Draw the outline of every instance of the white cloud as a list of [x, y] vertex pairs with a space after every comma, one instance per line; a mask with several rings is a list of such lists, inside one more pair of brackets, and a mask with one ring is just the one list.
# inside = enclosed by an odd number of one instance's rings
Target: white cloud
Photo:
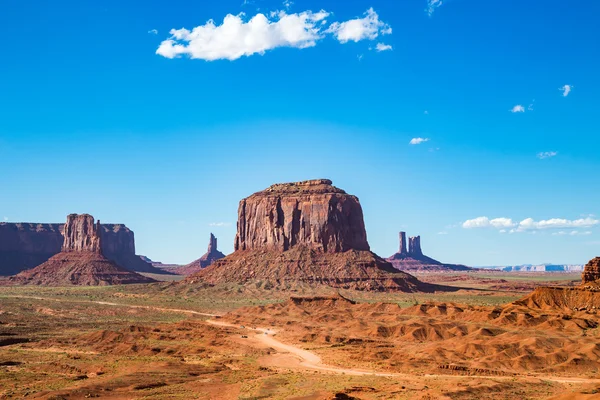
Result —
[[[389, 25], [379, 20], [378, 14], [371, 8], [365, 12], [365, 17], [342, 22], [336, 22], [327, 27], [327, 18], [332, 14], [323, 10], [318, 12], [306, 11], [298, 13], [288, 14], [284, 11], [271, 12], [266, 15], [260, 12], [246, 21], [244, 12], [237, 15], [228, 14], [218, 26], [212, 19], [190, 30], [183, 28], [170, 30], [170, 37], [162, 42], [156, 51], [157, 54], [170, 59], [182, 56], [210, 61], [221, 59], [235, 60], [245, 56], [257, 54], [263, 55], [266, 51], [282, 47], [289, 47], [301, 49], [313, 47], [329, 34], [342, 43], [350, 41], [356, 42], [366, 39], [373, 40], [380, 35], [391, 34], [392, 30]], [[292, 2], [288, 1], [283, 4], [291, 6]]]
[[533, 111], [534, 109], [535, 98], [530, 105], [529, 103], [529, 105], [527, 109], [529, 111]]
[[171, 37], [161, 43], [155, 53], [168, 58], [173, 58], [183, 55], [196, 59], [202, 59], [210, 61], [221, 59], [235, 60], [243, 56], [250, 56], [254, 54], [263, 54], [268, 50], [280, 47], [290, 47], [302, 49], [315, 46], [317, 41], [323, 38], [323, 33], [320, 25], [330, 14], [324, 10], [317, 12], [307, 11], [295, 14], [287, 14], [281, 11], [274, 17], [274, 21], [269, 20], [264, 14], [259, 13], [246, 22], [242, 20], [243, 13], [236, 16], [229, 14], [225, 17], [221, 25], [215, 25], [214, 21], [210, 20], [204, 25], [193, 28], [191, 31], [184, 28], [170, 30]]
[[525, 112], [525, 108], [521, 105], [515, 105], [510, 111], [513, 113]]
[[382, 43], [377, 43], [376, 47], [376, 51], [379, 52], [388, 51], [393, 49], [391, 45], [389, 45]]
[[358, 60], [361, 61], [363, 59], [364, 55], [362, 54], [358, 54], [360, 55], [357, 55]]
[[[500, 229], [502, 233], [505, 233], [507, 228], [512, 228], [509, 233], [550, 229], [563, 229], [568, 228], [575, 229], [590, 228], [600, 224], [600, 220], [589, 217], [572, 220], [558, 218], [536, 221], [532, 218], [527, 218], [518, 223], [509, 218], [500, 218], [490, 219], [487, 217], [480, 217], [468, 220], [463, 223], [462, 227], [466, 229], [483, 228], [493, 228]], [[576, 231], [576, 234], [591, 234], [589, 233]]]
[[289, 10], [289, 9], [294, 3], [294, 2], [290, 0], [286, 0], [283, 2], [283, 6], [287, 9]]
[[490, 219], [487, 217], [480, 217], [465, 221], [462, 225], [464, 229], [483, 228], [489, 227], [498, 228], [511, 228], [516, 226], [512, 219], [508, 218], [498, 218]]
[[159, 32], [155, 29], [151, 29], [153, 30], [149, 30], [148, 33], [151, 34], [157, 35], [158, 33]]
[[228, 227], [232, 225], [231, 223], [227, 222], [213, 222], [208, 224], [210, 225], [208, 226], [217, 227]]
[[565, 85], [558, 89], [563, 92], [563, 96], [566, 97], [567, 97], [573, 88], [573, 86], [571, 85]]
[[365, 39], [374, 40], [380, 35], [392, 34], [392, 28], [387, 24], [379, 20], [378, 14], [371, 8], [365, 12], [364, 18], [358, 18], [343, 22], [335, 22], [330, 25], [326, 32], [328, 33], [332, 33], [339, 42], [344, 43], [351, 41], [357, 42]]
[[441, 231], [437, 233], [439, 234], [437, 235], [446, 235], [449, 233], [445, 231]]
[[427, 2], [427, 6], [426, 10], [425, 10], [430, 17], [431, 17], [436, 9], [440, 7], [443, 3], [443, 1], [441, 0], [428, 0]]
[[554, 151], [551, 151], [547, 152], [541, 152], [537, 154], [537, 158], [541, 159], [545, 159], [554, 157], [558, 155], [558, 152]]
[[417, 137], [419, 138], [413, 138], [409, 143], [412, 145], [417, 145], [421, 144], [430, 140], [429, 138], [423, 138]]
[[8, 217], [4, 216], [3, 219], [5, 222], [8, 221]]
[[552, 219], [536, 221], [531, 218], [527, 218], [519, 223], [519, 231], [528, 230], [553, 229], [568, 228], [589, 228], [600, 224], [600, 221], [589, 217], [585, 218], [581, 218], [576, 220], [570, 220], [558, 218], [552, 218]]

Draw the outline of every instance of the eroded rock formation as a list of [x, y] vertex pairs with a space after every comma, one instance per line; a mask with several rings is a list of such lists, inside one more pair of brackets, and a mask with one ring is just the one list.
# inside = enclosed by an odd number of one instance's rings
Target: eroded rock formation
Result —
[[[27, 269], [38, 266], [61, 251], [65, 240], [65, 224], [10, 223], [0, 223], [0, 275], [13, 275]], [[141, 259], [135, 254], [135, 245], [134, 232], [122, 224], [100, 224], [101, 248], [103, 255], [123, 268], [138, 272], [166, 273]], [[83, 243], [76, 243], [69, 239], [69, 247], [75, 248], [88, 245]]]
[[285, 251], [295, 246], [302, 245], [312, 249], [330, 253], [343, 252], [351, 249], [368, 251], [369, 247], [364, 226], [362, 210], [358, 198], [347, 194], [342, 190], [333, 186], [330, 180], [320, 179], [286, 184], [276, 184], [241, 201], [239, 205], [237, 231], [235, 242], [235, 250], [245, 250], [268, 249]]
[[399, 252], [386, 259], [389, 262], [398, 270], [409, 272], [423, 272], [427, 271], [430, 272], [434, 271], [438, 272], [449, 271], [463, 271], [472, 270], [472, 268], [463, 265], [449, 264], [445, 264], [438, 261], [423, 254], [421, 247], [420, 236], [409, 237], [409, 249], [406, 248], [406, 232], [399, 232]]
[[413, 256], [422, 256], [423, 254], [421, 248], [420, 240], [420, 236], [416, 236], [414, 237], [410, 237], [409, 240], [409, 249], [408, 254], [412, 255]]
[[600, 257], [596, 257], [588, 262], [585, 267], [582, 276], [582, 284], [584, 285], [592, 283], [600, 283]]
[[399, 232], [399, 254], [407, 254], [407, 247], [406, 236], [406, 232]]
[[10, 278], [9, 282], [13, 284], [62, 286], [67, 285], [84, 285], [88, 286], [153, 282], [154, 280], [122, 268], [104, 256], [102, 250], [102, 229], [99, 222], [95, 224], [93, 216], [86, 214], [72, 214], [67, 217], [67, 221], [64, 227], [64, 239], [61, 252], [53, 256], [47, 261], [32, 269], [24, 271]]
[[62, 252], [83, 251], [87, 251], [97, 253], [101, 253], [101, 234], [100, 221], [98, 221], [96, 225], [92, 216], [88, 214], [71, 214], [67, 216], [67, 221], [64, 227], [64, 240], [62, 248]]
[[217, 238], [211, 233], [207, 252], [203, 256], [196, 260], [191, 263], [181, 267], [174, 270], [173, 271], [181, 275], [190, 275], [199, 271], [204, 268], [208, 267], [216, 261], [221, 259], [226, 256], [218, 250], [217, 245]]
[[393, 266], [369, 250], [361, 206], [358, 199], [333, 186], [330, 180], [321, 179], [300, 182], [274, 185], [241, 201], [239, 206], [237, 232], [234, 253], [193, 275], [187, 278], [186, 283], [202, 282], [212, 284], [258, 282], [266, 287], [274, 286], [288, 288], [304, 284], [323, 284], [338, 288], [379, 291], [387, 290], [398, 291], [426, 290], [432, 286], [424, 284], [411, 275], [395, 270]]

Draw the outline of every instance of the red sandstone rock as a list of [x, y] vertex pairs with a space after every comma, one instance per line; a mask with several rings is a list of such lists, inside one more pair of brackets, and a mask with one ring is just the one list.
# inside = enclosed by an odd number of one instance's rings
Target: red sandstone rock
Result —
[[582, 276], [582, 285], [593, 283], [600, 283], [600, 257], [596, 257], [588, 262], [584, 269]]
[[62, 252], [81, 251], [85, 251], [97, 253], [101, 253], [101, 249], [100, 220], [96, 225], [94, 222], [94, 218], [88, 214], [71, 214], [67, 216], [67, 221], [64, 228], [64, 240], [62, 248]]
[[331, 180], [322, 179], [284, 184], [276, 184], [241, 201], [239, 205], [237, 231], [235, 242], [235, 250], [252, 250], [268, 248], [274, 250], [284, 251], [299, 245], [330, 253], [342, 252], [352, 249], [368, 251], [369, 247], [364, 226], [362, 210], [358, 198], [347, 194], [342, 190], [332, 186]]
[[369, 250], [361, 206], [357, 198], [333, 186], [330, 180], [313, 180], [286, 184], [276, 184], [241, 201], [238, 214], [238, 229], [235, 241], [235, 252], [210, 266], [187, 278], [184, 282], [189, 283], [201, 282], [210, 284], [254, 282], [258, 284], [288, 288], [301, 284], [323, 284], [338, 288], [378, 291], [403, 291], [432, 290], [433, 286], [424, 284], [411, 275], [401, 272]]
[[102, 240], [100, 223], [94, 224], [94, 218], [86, 213], [82, 215], [72, 214], [67, 217], [67, 222], [64, 228], [64, 240], [61, 252], [54, 256], [44, 263], [30, 270], [26, 270], [15, 276], [10, 278], [9, 282], [15, 284], [24, 284], [61, 286], [68, 285], [103, 285], [153, 282], [153, 280], [120, 267], [103, 256], [101, 244]]

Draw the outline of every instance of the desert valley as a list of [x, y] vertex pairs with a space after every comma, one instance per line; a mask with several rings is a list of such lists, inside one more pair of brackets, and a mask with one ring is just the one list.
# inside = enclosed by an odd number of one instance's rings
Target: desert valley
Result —
[[234, 252], [226, 256], [217, 250], [217, 239], [211, 234], [207, 253], [186, 266], [162, 266], [136, 254], [133, 232], [121, 224], [103, 224], [86, 214], [68, 216], [65, 224], [0, 223], [0, 314], [0, 398], [78, 399], [91, 398], [130, 399], [155, 398], [246, 399], [479, 399], [491, 396], [500, 399], [591, 399], [600, 397], [600, 257], [589, 262], [582, 273], [521, 273], [484, 270], [442, 263], [422, 254], [419, 236], [408, 239], [401, 231], [399, 252], [386, 259], [371, 252], [359, 199], [334, 186], [328, 179], [273, 185], [240, 201]]

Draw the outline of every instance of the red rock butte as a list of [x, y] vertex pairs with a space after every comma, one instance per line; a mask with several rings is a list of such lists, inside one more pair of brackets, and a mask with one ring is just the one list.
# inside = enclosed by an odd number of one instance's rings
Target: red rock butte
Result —
[[66, 286], [71, 285], [83, 285], [88, 286], [154, 282], [154, 280], [125, 269], [104, 257], [102, 249], [102, 228], [99, 221], [94, 224], [94, 218], [88, 214], [69, 214], [64, 229], [64, 239], [61, 252], [53, 256], [47, 261], [32, 269], [26, 270], [9, 279], [9, 283], [15, 284], [32, 285]]
[[358, 198], [332, 185], [331, 180], [318, 179], [292, 183], [275, 184], [240, 201], [238, 212], [237, 232], [234, 245], [235, 252], [230, 255], [186, 279], [186, 283], [202, 282], [212, 284], [257, 281], [269, 282], [277, 286], [290, 287], [298, 283], [321, 284], [339, 288], [380, 291], [384, 290], [403, 291], [432, 290], [430, 285], [426, 285], [411, 275], [398, 271], [389, 263], [370, 251], [365, 228], [362, 209]]
[[332, 185], [332, 180], [318, 179], [292, 183], [275, 184], [263, 191], [253, 194], [239, 203], [237, 233], [235, 240], [235, 250], [249, 250], [268, 249], [285, 251], [295, 246], [302, 245], [315, 250], [331, 253], [344, 252], [351, 249], [369, 251], [362, 211], [358, 198]]

